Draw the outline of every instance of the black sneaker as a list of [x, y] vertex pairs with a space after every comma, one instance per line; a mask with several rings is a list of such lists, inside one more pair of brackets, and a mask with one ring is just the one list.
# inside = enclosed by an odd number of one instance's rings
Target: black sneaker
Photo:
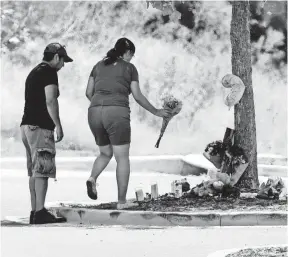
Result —
[[30, 214], [29, 224], [34, 224], [34, 219], [35, 211], [31, 211]]
[[56, 223], [60, 223], [68, 221], [63, 217], [56, 217], [47, 210], [48, 209], [43, 208], [42, 210], [35, 212], [34, 219], [34, 224], [39, 224]]

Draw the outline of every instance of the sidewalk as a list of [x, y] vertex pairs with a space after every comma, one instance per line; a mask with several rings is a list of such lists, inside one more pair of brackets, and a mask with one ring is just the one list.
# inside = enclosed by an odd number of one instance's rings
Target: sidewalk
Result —
[[[62, 170], [58, 172], [58, 181], [56, 182], [50, 179], [46, 201], [47, 203], [58, 202], [69, 202], [99, 204], [102, 202], [111, 202], [117, 200], [117, 191], [116, 176], [115, 172], [103, 172], [98, 180], [99, 186], [97, 189], [99, 199], [96, 201], [91, 200], [87, 195], [86, 190], [86, 180], [89, 176], [89, 171], [64, 171]], [[30, 211], [30, 203], [27, 172], [24, 169], [22, 170], [1, 170], [1, 189], [2, 193], [1, 202], [1, 221], [7, 216], [28, 216]], [[127, 194], [127, 198], [135, 198], [135, 188], [141, 187], [145, 193], [150, 191], [151, 182], [158, 182], [159, 194], [163, 194], [171, 191], [171, 181], [182, 178], [178, 175], [153, 173], [149, 172], [133, 172], [132, 170]], [[187, 179], [191, 186], [201, 183], [203, 179], [207, 178], [206, 174], [201, 176], [188, 176]], [[21, 201], [19, 198], [19, 194], [15, 194], [15, 190], [21, 193]], [[260, 181], [266, 181], [268, 178], [260, 177]], [[284, 181], [287, 187], [288, 183], [287, 177]], [[11, 187], [12, 181], [13, 183], [13, 187]]]

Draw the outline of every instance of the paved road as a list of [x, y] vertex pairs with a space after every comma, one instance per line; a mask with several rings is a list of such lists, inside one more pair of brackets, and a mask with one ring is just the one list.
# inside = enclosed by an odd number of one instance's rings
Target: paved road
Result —
[[17, 256], [26, 257], [49, 257], [53, 256], [58, 257], [62, 256], [77, 257], [91, 256], [112, 257], [135, 257], [173, 257], [178, 256], [201, 257], [206, 257], [209, 253], [219, 250], [238, 247], [247, 247], [257, 245], [263, 246], [271, 244], [282, 244], [286, 243], [285, 236], [286, 232], [286, 228], [276, 227], [241, 227], [207, 228], [192, 228], [178, 227], [162, 229], [147, 229], [131, 227], [92, 227], [88, 228], [80, 227], [2, 227], [2, 257], [13, 257]]
[[[286, 227], [245, 227], [203, 228], [174, 227], [162, 228], [121, 227], [117, 226], [109, 227], [76, 227], [65, 223], [64, 227], [55, 226], [2, 226], [2, 257], [13, 257], [17, 256], [26, 257], [66, 256], [73, 257], [97, 255], [104, 257], [135, 256], [139, 257], [170, 256], [192, 256], [203, 257], [214, 251], [230, 248], [272, 244], [285, 244]], [[30, 209], [28, 183], [25, 170], [1, 170], [1, 221], [7, 216], [28, 216]], [[60, 201], [93, 202], [86, 195], [85, 182], [89, 174], [88, 172], [60, 171], [57, 182], [50, 180], [49, 191], [47, 197], [48, 202]], [[141, 186], [145, 192], [149, 192], [150, 183], [157, 181], [160, 193], [168, 192], [170, 188], [170, 182], [181, 176], [150, 173], [138, 173], [134, 172], [131, 176], [128, 198], [134, 197], [134, 189]], [[99, 179], [99, 202], [114, 201], [117, 197], [115, 172], [105, 172]], [[201, 182], [206, 177], [188, 177], [188, 181], [193, 185]]]

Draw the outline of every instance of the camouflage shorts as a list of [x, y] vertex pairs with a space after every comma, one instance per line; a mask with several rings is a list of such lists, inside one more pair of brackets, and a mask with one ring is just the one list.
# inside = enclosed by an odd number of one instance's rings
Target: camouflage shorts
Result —
[[55, 158], [56, 152], [55, 147], [54, 132], [50, 130], [40, 128], [40, 127], [32, 125], [22, 125], [21, 130], [22, 140], [26, 149], [27, 162], [28, 176], [39, 177], [43, 177], [56, 178], [56, 171]]

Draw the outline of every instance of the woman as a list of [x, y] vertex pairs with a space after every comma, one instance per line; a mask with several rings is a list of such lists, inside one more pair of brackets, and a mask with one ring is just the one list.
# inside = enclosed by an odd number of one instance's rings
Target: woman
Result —
[[118, 189], [118, 201], [117, 208], [121, 209], [129, 207], [133, 205], [133, 203], [126, 202], [126, 196], [130, 173], [129, 151], [131, 139], [129, 96], [131, 93], [138, 104], [153, 114], [159, 117], [165, 117], [169, 116], [169, 112], [163, 109], [156, 109], [146, 98], [142, 93], [139, 87], [138, 73], [136, 67], [130, 62], [135, 53], [135, 46], [128, 38], [120, 38], [116, 43], [113, 49], [107, 52], [106, 57], [95, 65], [92, 70], [89, 79], [86, 91], [86, 95], [91, 103], [88, 112], [88, 120], [90, 128], [95, 138], [96, 144], [99, 146], [100, 154], [96, 159], [93, 166], [90, 178], [86, 181], [87, 189], [87, 193], [90, 198], [97, 200], [96, 181], [98, 177], [108, 164], [114, 154], [117, 164], [116, 174]]

